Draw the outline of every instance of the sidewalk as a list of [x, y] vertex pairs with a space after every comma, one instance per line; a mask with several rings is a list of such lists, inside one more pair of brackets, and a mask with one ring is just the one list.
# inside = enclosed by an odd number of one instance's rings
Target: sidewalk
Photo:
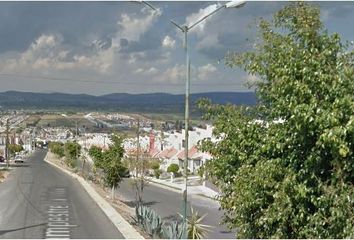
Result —
[[[199, 184], [197, 185], [195, 184], [195, 180], [199, 180], [199, 177], [192, 176], [188, 178], [188, 183], [187, 194], [190, 195], [200, 195], [205, 197], [215, 199], [218, 195], [219, 197], [219, 193], [207, 187], [203, 186]], [[184, 180], [180, 178], [176, 178], [172, 183], [170, 179], [168, 179], [164, 180], [151, 177], [147, 177], [147, 179], [151, 182], [162, 185], [172, 188], [176, 190], [182, 191], [182, 190], [184, 186]]]

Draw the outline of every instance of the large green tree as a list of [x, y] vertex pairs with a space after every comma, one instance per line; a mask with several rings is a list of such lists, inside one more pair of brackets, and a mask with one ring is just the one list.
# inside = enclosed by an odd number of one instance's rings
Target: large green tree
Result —
[[220, 198], [220, 203], [225, 212], [224, 220], [230, 228], [237, 228], [237, 237], [246, 238], [337, 238], [354, 237], [354, 160], [353, 155], [354, 133], [354, 54], [349, 44], [344, 44], [337, 33], [329, 34], [320, 20], [320, 11], [318, 7], [302, 2], [296, 2], [288, 5], [275, 14], [271, 21], [259, 20], [259, 38], [254, 51], [243, 53], [231, 53], [225, 60], [230, 67], [242, 67], [246, 72], [259, 78], [255, 85], [259, 101], [256, 107], [237, 107], [230, 105], [214, 105], [206, 100], [200, 102], [200, 106], [206, 111], [205, 118], [214, 119], [215, 128], [214, 134], [221, 139], [215, 143], [205, 140], [201, 147], [212, 154], [214, 158], [209, 166], [209, 173], [217, 179], [216, 183], [224, 193]]
[[97, 146], [92, 146], [89, 150], [89, 154], [92, 158], [94, 162], [95, 167], [100, 168], [102, 168], [103, 160], [103, 153], [102, 148], [101, 148]]
[[114, 198], [114, 190], [118, 185], [124, 175], [126, 174], [127, 170], [122, 161], [124, 154], [124, 150], [123, 143], [124, 137], [115, 134], [110, 137], [111, 143], [106, 151], [102, 151], [102, 149], [98, 147], [91, 147], [89, 151], [90, 156], [93, 158], [95, 166], [103, 170], [104, 176], [104, 181], [106, 185], [112, 188], [112, 198]]

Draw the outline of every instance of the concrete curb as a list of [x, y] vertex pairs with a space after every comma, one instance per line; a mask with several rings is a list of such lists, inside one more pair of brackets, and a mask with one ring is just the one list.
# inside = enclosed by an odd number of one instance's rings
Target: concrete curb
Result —
[[44, 160], [48, 163], [57, 168], [61, 170], [72, 177], [78, 180], [78, 181], [84, 188], [91, 197], [97, 204], [106, 215], [126, 239], [144, 239], [144, 237], [139, 234], [117, 211], [103, 198], [81, 177], [76, 174], [64, 169], [52, 162], [48, 160], [47, 159], [47, 155]]
[[[147, 179], [147, 180], [149, 183], [161, 188], [178, 193], [182, 193], [182, 188], [178, 187], [174, 187], [167, 185], [169, 184], [160, 183], [162, 182], [157, 182], [151, 179]], [[203, 199], [207, 199], [218, 202], [217, 200], [211, 197], [207, 196], [203, 194], [192, 194], [193, 197], [195, 197]], [[190, 196], [189, 194], [188, 196]]]

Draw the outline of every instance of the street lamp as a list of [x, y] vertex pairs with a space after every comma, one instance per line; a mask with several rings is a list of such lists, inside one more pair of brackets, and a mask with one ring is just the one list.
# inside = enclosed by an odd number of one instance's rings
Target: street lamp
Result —
[[190, 84], [190, 61], [188, 49], [188, 32], [193, 28], [206, 19], [220, 10], [225, 8], [240, 7], [244, 5], [246, 1], [231, 1], [217, 8], [213, 11], [200, 19], [191, 25], [190, 26], [184, 25], [186, 26], [181, 26], [171, 20], [171, 23], [184, 33], [184, 47], [186, 55], [186, 81], [185, 104], [185, 143], [184, 150], [185, 148], [184, 171], [184, 179], [183, 200], [183, 220], [186, 224], [187, 214], [187, 192], [188, 170], [188, 154], [189, 146], [188, 148], [189, 132], [189, 106]]
[[[186, 224], [187, 214], [187, 188], [188, 172], [187, 174], [188, 166], [188, 149], [189, 127], [189, 106], [190, 84], [190, 61], [188, 49], [188, 33], [190, 30], [209, 17], [222, 9], [231, 8], [239, 8], [245, 5], [246, 1], [235, 0], [237, 1], [231, 1], [219, 6], [215, 10], [204, 16], [194, 23], [189, 26], [185, 25], [182, 26], [171, 20], [170, 22], [181, 31], [184, 35], [184, 42], [183, 47], [185, 51], [186, 57], [186, 77], [185, 100], [185, 142], [184, 149], [185, 153], [184, 160], [184, 186], [182, 194], [183, 194], [183, 220]], [[158, 11], [158, 9], [146, 1], [141, 0], [134, 2], [142, 3], [146, 5], [154, 11]]]

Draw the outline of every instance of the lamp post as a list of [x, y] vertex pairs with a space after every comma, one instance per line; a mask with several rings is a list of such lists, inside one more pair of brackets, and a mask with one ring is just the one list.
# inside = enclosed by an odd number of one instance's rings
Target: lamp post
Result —
[[[189, 127], [189, 107], [190, 85], [190, 61], [188, 47], [188, 32], [200, 23], [209, 17], [216, 13], [222, 9], [231, 8], [239, 8], [245, 5], [246, 1], [237, 0], [231, 1], [219, 6], [215, 10], [204, 16], [194, 23], [189, 26], [187, 25], [182, 26], [171, 20], [170, 21], [173, 25], [179, 29], [184, 35], [184, 42], [183, 46], [186, 56], [186, 75], [185, 98], [185, 140], [184, 149], [185, 153], [184, 158], [184, 184], [182, 193], [183, 197], [183, 222], [186, 223], [187, 215], [187, 192], [188, 170], [188, 149]], [[155, 11], [159, 10], [151, 4], [145, 1], [141, 0], [136, 2], [142, 3]]]

